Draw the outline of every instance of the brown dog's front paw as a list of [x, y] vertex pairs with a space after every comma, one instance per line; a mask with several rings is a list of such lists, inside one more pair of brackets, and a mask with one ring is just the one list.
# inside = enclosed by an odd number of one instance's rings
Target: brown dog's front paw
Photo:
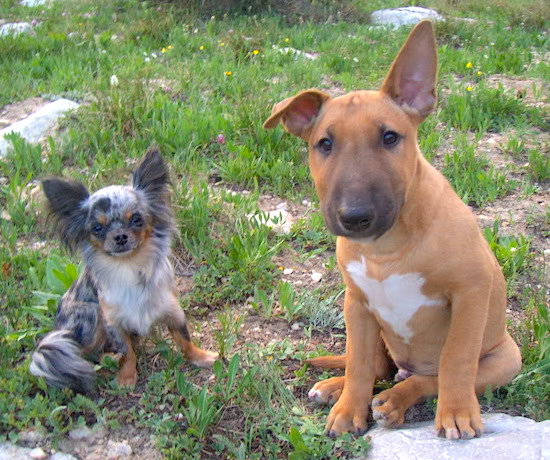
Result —
[[481, 420], [480, 408], [477, 399], [474, 394], [473, 399], [465, 397], [463, 403], [448, 404], [444, 400], [438, 402], [435, 424], [436, 431], [440, 437], [445, 437], [448, 439], [470, 439], [481, 436], [483, 432], [483, 424]]
[[375, 421], [381, 426], [394, 428], [404, 423], [404, 416], [408, 406], [395, 386], [378, 394], [372, 399], [372, 414]]
[[335, 377], [317, 382], [308, 393], [309, 399], [317, 403], [324, 404], [335, 404], [338, 400], [342, 392], [344, 384], [344, 377]]
[[339, 399], [330, 412], [327, 421], [325, 433], [330, 437], [336, 437], [346, 432], [350, 432], [359, 435], [366, 433], [368, 427], [367, 423], [368, 407], [357, 404], [358, 402], [352, 403]]
[[204, 350], [200, 350], [200, 354], [198, 351], [192, 359], [192, 363], [197, 366], [203, 368], [211, 368], [216, 360], [220, 357], [218, 353]]
[[137, 373], [132, 373], [134, 374], [127, 373], [129, 374], [123, 373], [125, 374], [118, 374], [117, 379], [117, 384], [122, 387], [133, 388], [134, 388], [137, 382]]

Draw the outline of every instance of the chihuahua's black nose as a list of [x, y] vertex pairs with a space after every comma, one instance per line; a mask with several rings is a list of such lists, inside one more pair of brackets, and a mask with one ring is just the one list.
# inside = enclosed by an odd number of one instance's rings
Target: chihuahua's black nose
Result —
[[360, 232], [368, 229], [374, 220], [375, 218], [375, 211], [373, 207], [369, 206], [360, 206], [356, 207], [342, 207], [338, 209], [338, 217], [341, 224], [345, 229], [351, 232]]
[[121, 233], [114, 236], [114, 239], [117, 244], [121, 246], [127, 243], [128, 239], [128, 235], [124, 233]]

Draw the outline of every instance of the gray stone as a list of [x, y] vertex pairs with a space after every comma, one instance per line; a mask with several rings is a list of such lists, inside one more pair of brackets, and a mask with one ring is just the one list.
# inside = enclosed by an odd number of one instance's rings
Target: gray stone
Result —
[[366, 458], [374, 460], [447, 460], [459, 459], [464, 460], [495, 459], [502, 460], [531, 460], [550, 459], [550, 420], [538, 423], [530, 419], [522, 417], [515, 417], [505, 414], [484, 414], [482, 418], [485, 426], [485, 432], [481, 437], [468, 440], [448, 440], [437, 437], [433, 421], [405, 425], [398, 429], [392, 429], [377, 427], [367, 433], [372, 442], [372, 447]]
[[42, 430], [36, 429], [29, 429], [18, 433], [18, 442], [24, 444], [28, 446], [34, 447], [45, 439], [46, 435]]
[[12, 147], [11, 142], [4, 138], [5, 135], [13, 132], [17, 133], [30, 143], [37, 143], [46, 136], [56, 125], [59, 118], [69, 111], [77, 108], [81, 105], [68, 99], [60, 99], [45, 105], [24, 119], [16, 122], [0, 130], [0, 158], [4, 157]]
[[73, 439], [74, 440], [89, 440], [94, 438], [94, 434], [92, 430], [88, 427], [86, 426], [81, 426], [83, 427], [76, 428], [70, 431], [69, 434], [69, 438]]
[[32, 31], [32, 24], [25, 22], [20, 22], [16, 23], [6, 23], [0, 27], [0, 37], [9, 35], [13, 35], [15, 36], [24, 33], [28, 33]]
[[371, 14], [371, 23], [379, 25], [385, 25], [395, 27], [400, 27], [406, 25], [412, 25], [424, 19], [430, 19], [436, 21], [444, 20], [445, 19], [434, 10], [421, 7], [412, 6], [400, 8], [379, 10], [375, 11]]
[[126, 457], [132, 455], [132, 449], [130, 445], [129, 445], [127, 441], [118, 442], [111, 440], [109, 440], [106, 447], [108, 459], [117, 459], [122, 457]]
[[0, 445], [0, 460], [28, 460], [33, 449], [21, 447], [13, 444], [9, 442], [2, 442]]

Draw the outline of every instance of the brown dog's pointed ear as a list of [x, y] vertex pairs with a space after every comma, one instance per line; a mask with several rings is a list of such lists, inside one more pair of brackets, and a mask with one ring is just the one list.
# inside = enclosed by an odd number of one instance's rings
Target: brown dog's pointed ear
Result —
[[299, 93], [298, 95], [285, 99], [274, 106], [271, 116], [265, 122], [263, 126], [266, 129], [273, 129], [281, 121], [286, 131], [307, 141], [311, 128], [323, 105], [330, 97], [329, 95], [316, 89], [311, 89]]
[[406, 42], [395, 59], [380, 90], [387, 94], [410, 113], [423, 119], [434, 110], [437, 99], [436, 91], [437, 71], [437, 52], [433, 24], [428, 20], [423, 20], [417, 24], [410, 34]]

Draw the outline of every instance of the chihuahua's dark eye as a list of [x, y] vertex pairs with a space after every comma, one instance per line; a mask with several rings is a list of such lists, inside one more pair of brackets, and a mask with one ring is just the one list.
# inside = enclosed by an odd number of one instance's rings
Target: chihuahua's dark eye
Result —
[[330, 153], [332, 149], [332, 141], [327, 138], [323, 138], [319, 141], [317, 146], [320, 152], [326, 155]]
[[92, 226], [92, 233], [97, 236], [101, 235], [104, 229], [103, 225], [100, 224], [96, 224]]
[[134, 214], [131, 219], [129, 223], [133, 226], [140, 227], [143, 225], [143, 218], [138, 214]]
[[400, 138], [399, 134], [393, 131], [385, 131], [383, 135], [383, 143], [384, 145], [389, 147], [394, 145], [398, 142]]

